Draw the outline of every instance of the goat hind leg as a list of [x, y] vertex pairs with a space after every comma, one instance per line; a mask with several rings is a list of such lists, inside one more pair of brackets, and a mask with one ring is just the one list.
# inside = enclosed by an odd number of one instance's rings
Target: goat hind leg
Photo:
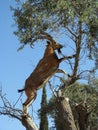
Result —
[[28, 108], [32, 103], [35, 99], [36, 97], [36, 93], [34, 93], [34, 94], [29, 96], [25, 102], [24, 104], [23, 102], [23, 111], [26, 115], [28, 112]]

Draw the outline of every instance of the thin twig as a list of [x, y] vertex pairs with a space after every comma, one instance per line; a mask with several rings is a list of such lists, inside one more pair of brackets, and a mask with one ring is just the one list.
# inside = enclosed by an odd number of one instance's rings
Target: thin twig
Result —
[[50, 88], [53, 93], [54, 96], [57, 97], [57, 93], [56, 92], [51, 84], [51, 83], [52, 82], [48, 81]]
[[20, 99], [23, 93], [24, 92], [22, 92], [16, 102], [13, 106], [14, 108]]

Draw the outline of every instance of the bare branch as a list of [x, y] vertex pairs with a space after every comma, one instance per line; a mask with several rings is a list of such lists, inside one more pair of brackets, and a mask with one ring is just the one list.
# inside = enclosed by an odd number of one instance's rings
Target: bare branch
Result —
[[33, 39], [30, 45], [32, 48], [32, 44], [33, 45], [35, 41], [40, 40], [46, 39], [52, 42], [53, 43], [57, 42], [53, 39], [53, 38], [49, 33], [42, 31], [38, 31], [40, 32], [35, 32], [32, 36]]
[[5, 95], [2, 94], [2, 89], [1, 87], [0, 93], [0, 97], [2, 101], [3, 105], [2, 108], [0, 105], [0, 114], [2, 115], [6, 115], [10, 117], [15, 118], [21, 121], [21, 118], [22, 110], [20, 110], [16, 108], [15, 109], [7, 99], [5, 96]]
[[79, 60], [80, 56], [81, 46], [82, 36], [82, 24], [79, 20], [79, 30], [78, 37], [76, 39], [76, 44], [75, 42], [76, 46], [76, 50], [75, 63], [73, 73], [73, 77], [76, 77], [78, 69], [79, 63], [80, 58]]
[[0, 114], [2, 115], [6, 115], [10, 117], [15, 118], [21, 121], [20, 111], [22, 114], [22, 111], [21, 110], [13, 109], [13, 111], [10, 107], [9, 110], [4, 108], [5, 107], [0, 107]]
[[76, 38], [77, 38], [76, 34], [71, 31], [73, 30], [71, 30], [67, 27], [65, 28], [69, 31], [67, 32], [71, 32], [69, 33]]
[[48, 81], [50, 88], [53, 93], [54, 96], [57, 97], [57, 94], [52, 85], [50, 81]]
[[38, 130], [38, 128], [31, 117], [28, 115], [24, 115], [26, 116], [22, 116], [22, 123], [26, 129], [27, 130]]
[[32, 118], [28, 115], [24, 115], [23, 111], [19, 109], [15, 108], [15, 106], [19, 99], [18, 98], [17, 102], [13, 105], [9, 102], [5, 96], [5, 95], [2, 94], [2, 87], [0, 90], [0, 97], [2, 101], [3, 106], [0, 106], [0, 115], [4, 115], [12, 118], [17, 119], [23, 124], [26, 129], [27, 130], [38, 130], [38, 129]]

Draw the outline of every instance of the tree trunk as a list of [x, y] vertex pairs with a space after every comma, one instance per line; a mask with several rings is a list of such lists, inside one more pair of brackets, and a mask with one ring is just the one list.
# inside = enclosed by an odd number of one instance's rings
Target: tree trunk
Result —
[[31, 117], [26, 115], [27, 116], [22, 116], [22, 121], [21, 121], [23, 125], [26, 129], [27, 130], [38, 130], [38, 128]]
[[39, 112], [40, 119], [40, 123], [39, 130], [48, 130], [48, 120], [46, 107], [47, 105], [47, 100], [46, 87], [43, 87], [42, 98], [41, 104], [41, 108]]
[[82, 103], [78, 104], [75, 108], [76, 108], [76, 111], [78, 115], [78, 119], [80, 130], [87, 130], [88, 128], [88, 117], [90, 113], [88, 113], [87, 108], [87, 104], [86, 106]]
[[59, 112], [59, 117], [61, 124], [62, 122], [63, 129], [61, 130], [77, 130], [73, 116], [71, 108], [69, 102], [68, 98], [62, 97], [61, 96], [57, 102], [58, 112], [59, 110], [58, 114]]

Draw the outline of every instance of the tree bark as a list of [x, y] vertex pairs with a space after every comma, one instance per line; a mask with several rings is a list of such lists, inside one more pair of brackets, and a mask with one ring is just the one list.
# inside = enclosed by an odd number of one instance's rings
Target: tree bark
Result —
[[88, 117], [90, 113], [87, 111], [87, 104], [86, 107], [83, 103], [79, 103], [81, 104], [78, 104], [75, 108], [78, 115], [78, 121], [80, 129], [81, 130], [87, 130], [88, 128]]
[[63, 127], [63, 129], [61, 130], [77, 130], [73, 116], [71, 108], [69, 103], [68, 98], [62, 97], [61, 96], [57, 102], [58, 112], [59, 110], [58, 114], [59, 113], [60, 122], [62, 123]]
[[22, 116], [22, 121], [21, 121], [23, 125], [26, 129], [27, 130], [38, 130], [38, 128], [31, 117], [27, 115], [26, 116]]

